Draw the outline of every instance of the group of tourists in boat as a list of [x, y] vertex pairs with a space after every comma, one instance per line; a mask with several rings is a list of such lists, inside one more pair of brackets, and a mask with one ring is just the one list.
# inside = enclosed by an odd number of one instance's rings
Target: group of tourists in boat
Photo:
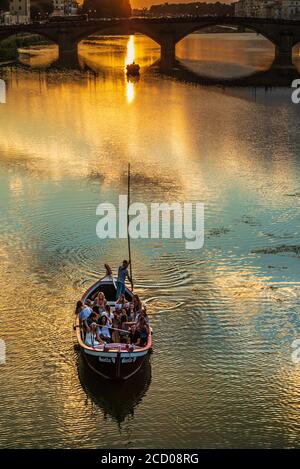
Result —
[[127, 75], [134, 76], [139, 76], [140, 70], [140, 65], [134, 62], [132, 63], [127, 65], [126, 67], [126, 71]]
[[[127, 277], [130, 282], [132, 281], [128, 272], [129, 262], [125, 259], [118, 270], [118, 276], [116, 284], [116, 297], [114, 302], [111, 298], [107, 300], [103, 291], [98, 291], [81, 301], [77, 302], [75, 313], [79, 320], [79, 324], [85, 344], [90, 347], [96, 347], [108, 344], [125, 344], [125, 349], [129, 350], [138, 347], [145, 347], [151, 332], [149, 320], [146, 307], [141, 301], [137, 294], [133, 294], [126, 298], [126, 290], [125, 283]], [[111, 272], [110, 267], [106, 265], [108, 272]]]

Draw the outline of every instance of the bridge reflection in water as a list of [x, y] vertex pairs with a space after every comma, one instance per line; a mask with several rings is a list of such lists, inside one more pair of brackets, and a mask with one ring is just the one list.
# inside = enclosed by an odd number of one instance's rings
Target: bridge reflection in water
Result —
[[272, 65], [269, 69], [262, 71], [257, 71], [245, 76], [239, 77], [221, 78], [208, 76], [204, 74], [197, 73], [191, 70], [182, 63], [178, 62], [176, 67], [175, 67], [169, 72], [169, 76], [174, 78], [179, 81], [208, 86], [239, 87], [273, 87], [277, 86], [284, 87], [290, 87], [293, 80], [299, 78], [300, 76], [299, 72], [295, 69], [290, 69], [284, 70], [279, 73], [277, 67]]

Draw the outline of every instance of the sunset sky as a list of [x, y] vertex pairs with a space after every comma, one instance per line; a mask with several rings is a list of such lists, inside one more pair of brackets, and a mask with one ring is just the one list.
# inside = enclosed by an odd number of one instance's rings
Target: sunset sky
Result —
[[[165, 0], [131, 0], [131, 6], [134, 8], [148, 7], [154, 4], [160, 4], [165, 3]], [[200, 1], [198, 0], [168, 0], [168, 3], [190, 3], [194, 1]], [[234, 1], [232, 0], [220, 0], [220, 2], [227, 3], [231, 3]], [[214, 3], [217, 1], [215, 0], [204, 0], [208, 3]]]

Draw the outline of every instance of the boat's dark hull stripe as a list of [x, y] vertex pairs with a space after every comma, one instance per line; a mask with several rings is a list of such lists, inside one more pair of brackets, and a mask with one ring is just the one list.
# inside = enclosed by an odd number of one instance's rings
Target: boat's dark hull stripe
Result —
[[144, 362], [148, 356], [148, 352], [143, 352], [139, 357], [133, 356], [133, 353], [129, 358], [128, 354], [122, 357], [122, 354], [108, 353], [104, 353], [95, 355], [89, 354], [87, 350], [83, 350], [83, 354], [90, 368], [106, 379], [127, 379], [132, 376], [139, 371]]

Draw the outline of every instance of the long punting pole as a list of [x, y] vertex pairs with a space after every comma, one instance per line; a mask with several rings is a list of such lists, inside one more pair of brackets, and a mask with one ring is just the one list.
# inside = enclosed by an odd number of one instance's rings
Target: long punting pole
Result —
[[[132, 266], [131, 251], [131, 247], [129, 229], [129, 217], [130, 197], [130, 163], [128, 163], [128, 195], [127, 214], [127, 230], [128, 246], [129, 262], [130, 262], [129, 266], [130, 270], [130, 276], [132, 280]], [[133, 292], [133, 281], [131, 281], [131, 286]]]

